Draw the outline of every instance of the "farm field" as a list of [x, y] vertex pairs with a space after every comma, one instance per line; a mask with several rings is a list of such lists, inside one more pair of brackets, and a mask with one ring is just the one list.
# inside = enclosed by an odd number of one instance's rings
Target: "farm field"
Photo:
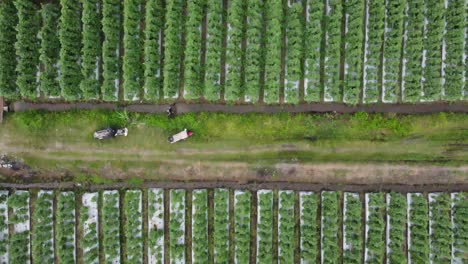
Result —
[[240, 103], [293, 104], [313, 102], [343, 102], [347, 104], [452, 101], [468, 100], [466, 2], [459, 0], [433, 1], [381, 1], [355, 0], [333, 1], [298, 0], [270, 1], [248, 0], [201, 0], [197, 1], [177, 0], [69, 0], [51, 1], [5, 0], [0, 3], [0, 45], [0, 95], [8, 100], [57, 101], [160, 102], [183, 101]]
[[[374, 193], [339, 191], [296, 191], [272, 189], [251, 190], [243, 189], [184, 189], [134, 188], [113, 190], [25, 190], [5, 189], [0, 191], [0, 208], [9, 210], [2, 212], [0, 224], [2, 231], [0, 252], [4, 263], [34, 263], [49, 259], [52, 264], [55, 255], [67, 263], [119, 263], [123, 262], [146, 263], [227, 263], [231, 260], [240, 263], [335, 263], [341, 261], [348, 263], [436, 263], [442, 262], [463, 263], [468, 262], [468, 225], [466, 216], [468, 212], [468, 192], [403, 193], [391, 192], [380, 192]], [[65, 218], [69, 230], [62, 234], [58, 226]], [[72, 240], [65, 237], [77, 230]], [[50, 218], [48, 225], [42, 225], [46, 217]]]

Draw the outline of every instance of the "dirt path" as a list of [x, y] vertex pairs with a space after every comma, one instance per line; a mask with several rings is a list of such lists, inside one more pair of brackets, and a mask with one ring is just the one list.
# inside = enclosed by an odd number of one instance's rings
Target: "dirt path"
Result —
[[[215, 103], [217, 104], [192, 104], [181, 102], [175, 104], [178, 114], [198, 112], [211, 112], [234, 113], [238, 114], [247, 113], [279, 113], [283, 112], [294, 113], [323, 113], [327, 112], [346, 113], [364, 112], [371, 113], [388, 113], [411, 114], [422, 114], [444, 112], [451, 112], [468, 113], [468, 102], [458, 102], [454, 103], [440, 102], [427, 103], [405, 104], [372, 104], [352, 106], [341, 103], [313, 103], [293, 105], [260, 105], [244, 104], [232, 105]], [[135, 104], [121, 105], [114, 103], [92, 103], [88, 102], [70, 103], [33, 103], [21, 101], [17, 101], [12, 104], [12, 111], [19, 112], [31, 110], [65, 111], [78, 109], [83, 110], [97, 109], [116, 110], [126, 110], [130, 112], [155, 113], [163, 113], [170, 106], [167, 104], [158, 105], [154, 104]]]

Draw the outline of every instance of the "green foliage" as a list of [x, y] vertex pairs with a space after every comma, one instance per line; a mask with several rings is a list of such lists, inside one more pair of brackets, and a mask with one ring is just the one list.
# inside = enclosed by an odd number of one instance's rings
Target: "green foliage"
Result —
[[131, 263], [143, 263], [143, 234], [142, 230], [143, 226], [142, 217], [142, 195], [141, 191], [137, 190], [133, 190], [129, 191], [126, 191], [124, 199], [125, 231], [126, 262]]
[[258, 0], [247, 1], [247, 19], [246, 42], [246, 46], [245, 77], [245, 101], [255, 103], [258, 101], [260, 90], [260, 70], [263, 64], [262, 51], [261, 47], [262, 41], [263, 18], [262, 15], [264, 7], [263, 5], [263, 1]]
[[[85, 204], [85, 199], [84, 195], [82, 201], [82, 205], [80, 208], [80, 215], [79, 226], [82, 237], [80, 242], [80, 246], [83, 252], [83, 257], [84, 263], [97, 263], [99, 259], [99, 247], [98, 226], [98, 222], [97, 215], [98, 217], [97, 207], [98, 193], [97, 192], [93, 193], [88, 193], [84, 194], [91, 198]], [[91, 214], [95, 215], [94, 219]]]
[[407, 35], [404, 47], [404, 59], [406, 64], [405, 68], [403, 97], [404, 101], [411, 102], [416, 102], [420, 100], [421, 94], [422, 62], [423, 33], [424, 9], [423, 11], [424, 0], [413, 0], [407, 2], [408, 7], [405, 18], [406, 22], [405, 30]]
[[164, 80], [163, 89], [165, 98], [176, 98], [178, 97], [180, 65], [180, 58], [182, 54], [181, 40], [182, 24], [182, 0], [166, 0], [165, 32], [164, 30], [164, 61], [163, 76]]
[[100, 12], [101, 0], [81, 0], [83, 8], [82, 19], [83, 28], [82, 31], [82, 68], [81, 70], [83, 78], [80, 84], [80, 89], [85, 99], [94, 99], [98, 98], [100, 93], [99, 72], [98, 68], [102, 53], [101, 48], [101, 16]]
[[226, 189], [215, 189], [214, 194], [214, 226], [213, 231], [214, 243], [214, 259], [215, 263], [229, 263], [229, 198], [229, 191]]
[[366, 238], [366, 263], [382, 263], [384, 259], [386, 249], [385, 240], [385, 219], [384, 217], [386, 208], [385, 199], [385, 193], [367, 193], [366, 196], [366, 211], [369, 215], [366, 215], [366, 226], [367, 231]]
[[340, 72], [340, 56], [341, 34], [342, 0], [328, 0], [327, 14], [325, 18], [325, 48], [324, 76], [324, 98], [328, 101], [341, 101], [341, 83], [339, 78]]
[[143, 36], [141, 30], [141, 22], [143, 18], [142, 8], [143, 0], [124, 0], [123, 25], [124, 36], [123, 37], [123, 43], [125, 51], [123, 57], [123, 74], [125, 97], [126, 100], [137, 100], [140, 96], [140, 89], [143, 84], [143, 69], [142, 65], [143, 51]]
[[279, 263], [294, 263], [294, 259], [295, 223], [294, 205], [295, 201], [295, 197], [294, 192], [290, 191], [279, 191], [279, 206], [278, 210], [279, 214], [278, 220], [279, 226], [278, 240], [279, 246]]
[[362, 60], [363, 34], [363, 30], [362, 15], [364, 11], [364, 0], [349, 0], [345, 2], [345, 10], [347, 18], [347, 31], [345, 34], [345, 71], [343, 89], [343, 101], [350, 104], [357, 104], [360, 98], [362, 71]]
[[102, 216], [101, 222], [103, 235], [102, 240], [105, 259], [105, 263], [113, 263], [120, 262], [120, 226], [119, 197], [119, 193], [116, 191], [104, 191], [102, 194], [102, 199], [103, 201], [101, 211], [102, 209], [101, 218]]
[[281, 67], [281, 58], [282, 34], [281, 25], [283, 21], [282, 2], [275, 0], [265, 0], [265, 17], [266, 23], [265, 42], [265, 76], [264, 99], [265, 103], [279, 103], [279, 94]]
[[239, 100], [244, 93], [245, 84], [242, 78], [242, 71], [244, 63], [245, 55], [242, 49], [241, 44], [245, 34], [244, 27], [244, 18], [246, 7], [246, 1], [240, 0], [227, 1], [229, 2], [227, 22], [228, 24], [227, 34], [226, 67], [226, 75], [225, 98], [226, 101], [234, 101]]
[[272, 231], [273, 221], [273, 192], [270, 190], [260, 190], [257, 194], [258, 198], [258, 202], [257, 209], [258, 213], [257, 234], [258, 245], [257, 252], [257, 263], [272, 263], [273, 259]]
[[204, 89], [203, 88], [203, 78], [201, 75], [202, 71], [201, 58], [201, 50], [202, 46], [201, 39], [201, 30], [203, 17], [206, 4], [206, 0], [192, 0], [187, 3], [188, 17], [185, 24], [186, 30], [185, 64], [184, 98], [189, 99], [197, 99], [203, 96]]
[[40, 191], [36, 200], [32, 217], [34, 219], [34, 223], [32, 233], [32, 256], [33, 260], [37, 263], [54, 263], [53, 224], [53, 198], [54, 200], [53, 192], [49, 191]]
[[164, 263], [164, 191], [161, 189], [150, 189], [148, 193], [148, 215], [149, 219], [153, 219], [154, 223], [148, 226], [149, 230], [148, 238], [149, 258], [149, 263], [155, 263], [160, 264]]
[[427, 22], [424, 28], [424, 38], [423, 43], [425, 55], [425, 65], [423, 68], [423, 99], [427, 101], [441, 100], [441, 90], [442, 80], [441, 75], [442, 65], [441, 50], [444, 27], [444, 1], [436, 0], [425, 0], [426, 7], [425, 9], [425, 18]]
[[334, 264], [338, 262], [340, 256], [338, 243], [339, 231], [339, 218], [338, 220], [339, 212], [339, 208], [338, 204], [339, 194], [338, 192], [322, 192], [321, 198], [322, 200], [321, 206], [322, 212], [321, 231], [322, 229], [321, 248], [323, 252], [323, 256], [327, 256], [328, 257], [323, 259], [323, 263], [332, 263]]
[[407, 263], [406, 254], [404, 250], [406, 247], [406, 243], [405, 236], [406, 238], [407, 215], [407, 200], [405, 195], [399, 193], [395, 193], [391, 192], [393, 193], [387, 194], [387, 199], [389, 200], [387, 213], [389, 222], [386, 224], [389, 225], [389, 241], [388, 246], [389, 250], [388, 252], [387, 259], [392, 263]]
[[234, 241], [235, 245], [235, 261], [238, 263], [249, 263], [250, 255], [250, 219], [251, 197], [251, 193], [247, 191], [236, 191], [234, 199], [235, 199], [234, 209], [235, 225], [234, 229], [235, 231], [235, 237]]
[[302, 59], [304, 52], [304, 39], [305, 31], [303, 15], [303, 6], [301, 1], [297, 1], [290, 4], [287, 10], [287, 25], [286, 69], [285, 98], [285, 102], [290, 103], [298, 103], [299, 99], [299, 80], [303, 78], [302, 67]]
[[208, 256], [208, 204], [207, 189], [203, 190], [194, 190], [192, 196], [192, 263], [206, 263], [209, 261]]
[[383, 0], [378, 0], [374, 1], [368, 1], [368, 7], [369, 13], [367, 27], [366, 31], [368, 36], [367, 41], [366, 59], [365, 68], [365, 85], [363, 101], [366, 103], [374, 102], [378, 101], [379, 89], [380, 58], [381, 54], [382, 38], [384, 31], [385, 7]]
[[445, 78], [444, 91], [445, 91], [443, 99], [452, 101], [459, 100], [463, 97], [464, 69], [464, 46], [466, 26], [465, 27], [466, 19], [466, 2], [461, 0], [452, 0], [448, 2], [448, 7], [445, 13], [446, 28], [445, 29], [446, 56], [445, 61]]
[[30, 236], [29, 225], [30, 227], [29, 206], [29, 192], [25, 191], [16, 191], [9, 197], [7, 202], [8, 208], [12, 210], [13, 214], [9, 216], [9, 223], [14, 225], [21, 224], [26, 226], [26, 230], [17, 230], [13, 225], [13, 232], [10, 236], [9, 246], [8, 251], [9, 263], [29, 263], [30, 259], [29, 252]]
[[452, 200], [453, 204], [452, 208], [453, 224], [453, 249], [452, 247], [454, 257], [461, 263], [468, 262], [468, 255], [465, 253], [468, 252], [468, 192], [461, 192], [452, 194]]
[[116, 101], [119, 87], [120, 73], [120, 36], [121, 20], [122, 20], [120, 12], [121, 6], [121, 0], [103, 0], [102, 15], [102, 29], [104, 36], [102, 47], [103, 76], [102, 93], [103, 99], [107, 101]]
[[164, 8], [162, 0], [151, 0], [146, 3], [146, 7], [145, 27], [144, 32], [145, 36], [144, 47], [144, 73], [145, 81], [144, 86], [145, 94], [145, 98], [151, 100], [155, 100], [159, 98], [159, 92], [162, 87], [161, 72], [162, 65], [160, 63], [161, 54], [160, 53], [161, 49], [160, 44], [160, 35], [163, 29], [164, 23]]
[[413, 263], [429, 263], [429, 243], [428, 224], [429, 220], [428, 213], [428, 206], [426, 198], [421, 194], [407, 194], [410, 195], [411, 201], [409, 204], [410, 209], [409, 214], [409, 227], [410, 237], [409, 239], [410, 243], [408, 247], [409, 253], [409, 260]]
[[318, 200], [318, 194], [313, 193], [300, 192], [300, 209], [301, 211], [300, 216], [301, 220], [300, 233], [300, 246], [301, 250], [300, 254], [301, 260], [307, 263], [315, 263], [317, 258], [318, 254], [317, 250], [320, 237], [319, 228], [317, 224], [317, 220]]
[[221, 62], [221, 58], [223, 51], [223, 37], [225, 33], [225, 29], [222, 23], [223, 7], [223, 2], [218, 0], [207, 0], [207, 25], [206, 48], [205, 77], [204, 84], [205, 82], [205, 91], [204, 96], [206, 100], [215, 101], [220, 98], [221, 87], [220, 80]]
[[39, 13], [37, 12], [38, 8], [35, 3], [29, 0], [13, 0], [17, 11], [18, 21], [16, 28], [17, 33], [15, 46], [17, 59], [16, 69], [17, 75], [16, 84], [18, 87], [23, 98], [32, 99], [37, 98], [37, 75], [39, 59], [38, 49], [39, 43], [37, 36], [39, 29]]
[[400, 87], [399, 80], [401, 55], [402, 41], [402, 31], [404, 20], [404, 16], [405, 0], [398, 0], [394, 1], [386, 1], [386, 13], [384, 43], [384, 66], [385, 72], [383, 76], [383, 91], [382, 98], [384, 102], [396, 102], [400, 94]]
[[306, 23], [306, 35], [304, 43], [306, 48], [305, 65], [305, 99], [307, 102], [314, 101], [319, 101], [322, 88], [322, 85], [320, 81], [320, 72], [321, 42], [318, 40], [321, 40], [323, 31], [322, 25], [322, 21], [324, 6], [324, 1], [318, 0], [310, 0], [307, 7], [308, 11]]
[[81, 97], [80, 84], [82, 78], [80, 61], [81, 59], [82, 28], [81, 23], [81, 6], [79, 0], [59, 0], [62, 8], [59, 24], [59, 38], [61, 46], [60, 53], [60, 80], [59, 80], [62, 96], [67, 100], [76, 100]]
[[73, 263], [75, 260], [75, 216], [75, 196], [74, 192], [61, 192], [57, 198], [56, 221], [56, 227], [55, 231], [56, 251], [60, 263]]
[[362, 257], [362, 245], [363, 241], [362, 234], [362, 204], [358, 193], [344, 193], [344, 205], [347, 209], [344, 209], [343, 222], [344, 227], [343, 228], [344, 233], [343, 236], [343, 242], [344, 246], [343, 253], [343, 263], [356, 264], [361, 263]]
[[451, 202], [450, 195], [446, 193], [437, 193], [433, 194], [429, 194], [429, 200], [431, 223], [430, 246], [430, 258], [432, 263], [446, 263], [451, 261], [452, 228], [451, 227], [451, 210], [450, 212]]
[[3, 30], [0, 30], [0, 66], [1, 64], [0, 73], [0, 96], [3, 96], [7, 99], [14, 99], [18, 97], [16, 82], [16, 56], [15, 52], [16, 32], [17, 18], [14, 0], [0, 1], [0, 28]]
[[169, 233], [170, 239], [170, 259], [171, 263], [185, 263], [185, 251], [186, 247], [185, 240], [185, 203], [186, 191], [182, 189], [174, 189], [170, 191], [170, 212]]
[[58, 32], [58, 27], [60, 15], [60, 6], [52, 3], [42, 4], [42, 8], [41, 12], [42, 16], [41, 41], [41, 46], [39, 50], [40, 54], [40, 61], [43, 66], [43, 71], [40, 76], [40, 88], [42, 93], [47, 97], [56, 97], [60, 96], [60, 88], [58, 76], [59, 70], [58, 62], [60, 53], [60, 44]]
[[9, 238], [8, 221], [8, 209], [7, 205], [8, 197], [8, 192], [6, 191], [1, 191], [0, 194], [0, 205], [1, 203], [0, 212], [0, 256], [1, 256], [5, 255], [8, 251]]

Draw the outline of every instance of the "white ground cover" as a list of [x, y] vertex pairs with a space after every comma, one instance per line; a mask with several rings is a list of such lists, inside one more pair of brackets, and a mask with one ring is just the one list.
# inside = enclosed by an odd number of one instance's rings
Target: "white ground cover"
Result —
[[5, 250], [0, 251], [0, 263], [8, 263], [8, 244], [9, 240], [8, 219], [8, 208], [7, 203], [8, 195], [8, 191], [0, 191], [0, 217], [1, 221], [0, 226], [2, 227], [0, 230], [0, 243]]
[[[83, 236], [88, 238], [92, 238], [95, 242], [93, 245], [84, 247], [82, 249], [85, 256], [92, 250], [99, 250], [99, 245], [98, 228], [99, 230], [98, 221], [98, 207], [97, 203], [98, 199], [98, 192], [92, 193], [84, 193], [82, 196], [82, 206], [87, 208], [87, 219], [82, 223], [83, 229]], [[90, 263], [98, 263], [100, 259], [96, 258]]]

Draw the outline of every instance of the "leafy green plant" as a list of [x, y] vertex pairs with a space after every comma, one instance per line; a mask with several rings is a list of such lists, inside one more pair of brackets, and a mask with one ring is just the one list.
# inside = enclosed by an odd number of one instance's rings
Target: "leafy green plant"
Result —
[[266, 22], [265, 43], [265, 75], [264, 98], [264, 103], [278, 103], [279, 99], [281, 64], [282, 31], [281, 26], [283, 21], [282, 2], [275, 0], [265, 0], [265, 18]]
[[164, 80], [163, 89], [165, 98], [174, 98], [178, 97], [180, 65], [180, 57], [182, 54], [181, 40], [182, 24], [182, 1], [178, 0], [168, 0], [166, 3], [166, 11], [164, 31], [164, 61], [163, 76]]
[[251, 193], [247, 191], [237, 191], [236, 189], [235, 193], [234, 202], [235, 202], [234, 206], [235, 228], [234, 226], [235, 234], [235, 261], [238, 263], [248, 263], [250, 258], [250, 223]]
[[202, 190], [194, 190], [192, 194], [192, 263], [208, 263], [208, 202], [207, 189]]
[[451, 193], [452, 206], [451, 210], [452, 214], [453, 224], [453, 245], [452, 249], [454, 258], [454, 261], [457, 261], [461, 263], [468, 261], [468, 255], [465, 253], [468, 252], [468, 192], [461, 192], [459, 193]]
[[257, 253], [257, 263], [271, 263], [273, 260], [273, 247], [272, 243], [273, 241], [272, 237], [273, 215], [273, 192], [270, 190], [261, 190], [257, 192], [258, 199], [257, 212], [258, 210], [257, 235], [258, 244]]
[[325, 49], [324, 72], [324, 99], [327, 101], [342, 101], [341, 94], [340, 69], [340, 60], [341, 30], [342, 4], [342, 0], [329, 0], [328, 3], [325, 21]]
[[17, 191], [10, 195], [7, 202], [8, 208], [12, 210], [13, 214], [9, 217], [9, 224], [13, 226], [13, 232], [10, 236], [9, 246], [8, 251], [9, 263], [28, 263], [30, 259], [30, 231], [29, 226], [30, 226], [29, 203], [30, 195], [28, 191]]
[[59, 38], [61, 46], [60, 53], [60, 80], [59, 80], [62, 96], [67, 100], [76, 100], [81, 97], [80, 84], [82, 78], [80, 61], [81, 59], [82, 36], [81, 13], [82, 12], [80, 2], [79, 0], [60, 0], [61, 8], [61, 15], [59, 23]]
[[80, 212], [79, 227], [82, 234], [82, 238], [80, 242], [80, 246], [82, 250], [84, 263], [99, 263], [99, 248], [98, 225], [98, 200], [99, 194], [96, 192], [93, 193], [87, 193], [83, 194], [82, 199], [82, 204], [80, 208]]
[[160, 264], [164, 263], [164, 191], [161, 189], [148, 189], [148, 212], [149, 222], [148, 226], [149, 230], [148, 237], [148, 242], [149, 254], [148, 259], [150, 263]]
[[54, 234], [53, 225], [53, 202], [54, 196], [52, 191], [40, 191], [34, 204], [34, 209], [32, 217], [34, 223], [32, 233], [32, 256], [33, 260], [37, 263], [54, 263], [54, 255], [53, 232]]
[[429, 243], [428, 224], [429, 220], [428, 213], [428, 206], [426, 198], [422, 194], [418, 193], [408, 194], [410, 200], [408, 204], [410, 208], [409, 215], [409, 231], [410, 235], [409, 240], [410, 242], [408, 247], [409, 253], [409, 260], [413, 263], [429, 263]]
[[278, 220], [279, 230], [278, 234], [279, 252], [279, 263], [294, 263], [294, 251], [295, 229], [295, 216], [294, 211], [295, 195], [293, 191], [279, 191], [279, 202], [278, 209], [279, 215]]
[[385, 222], [384, 215], [386, 208], [385, 199], [384, 201], [385, 193], [366, 193], [366, 239], [365, 244], [366, 242], [365, 263], [382, 263], [384, 259], [385, 251]]
[[3, 259], [8, 259], [7, 255], [8, 251], [9, 238], [8, 213], [8, 204], [7, 206], [8, 198], [8, 191], [0, 191], [0, 258]]
[[389, 237], [387, 238], [388, 242], [387, 248], [388, 246], [387, 260], [391, 263], [404, 263], [407, 261], [406, 254], [404, 250], [406, 246], [406, 242], [405, 238], [406, 236], [407, 214], [407, 200], [405, 195], [398, 193], [391, 193], [387, 194], [387, 203], [388, 207], [387, 216], [388, 214], [387, 220], [388, 230]]
[[142, 230], [143, 226], [142, 217], [142, 194], [140, 190], [130, 190], [125, 192], [124, 203], [124, 207], [125, 225], [124, 229], [125, 235], [125, 245], [126, 261], [129, 263], [143, 263], [143, 241]]
[[330, 192], [322, 192], [321, 198], [322, 200], [321, 206], [322, 211], [321, 222], [321, 244], [322, 254], [321, 258], [323, 261], [323, 263], [338, 263], [339, 258], [340, 256], [338, 243], [339, 229], [339, 208], [338, 204], [339, 194], [338, 192]]
[[16, 26], [18, 22], [15, 6], [13, 0], [0, 1], [0, 28], [3, 30], [0, 30], [0, 66], [1, 64], [0, 73], [0, 96], [3, 96], [8, 99], [13, 99], [19, 97], [16, 85], [16, 56], [15, 52], [16, 32]]
[[285, 102], [290, 103], [298, 103], [299, 99], [299, 81], [303, 78], [302, 67], [302, 59], [304, 52], [304, 43], [305, 26], [303, 16], [303, 6], [301, 1], [294, 1], [296, 2], [289, 3], [287, 11], [287, 28], [286, 37], [287, 41], [286, 46], [286, 74], [285, 93]]
[[214, 226], [213, 230], [214, 244], [214, 259], [215, 263], [229, 263], [229, 244], [230, 246], [229, 237], [229, 191], [226, 189], [215, 189], [214, 194]]
[[58, 194], [57, 200], [56, 219], [56, 231], [55, 235], [56, 245], [56, 250], [58, 258], [61, 263], [72, 263], [76, 260], [75, 251], [75, 223], [76, 225], [75, 216], [75, 192], [62, 192]]
[[321, 39], [323, 34], [322, 21], [324, 6], [324, 2], [319, 0], [308, 1], [306, 23], [306, 36], [304, 42], [304, 46], [306, 47], [305, 64], [305, 93], [304, 97], [307, 102], [315, 101], [319, 101], [323, 86], [320, 80], [321, 62], [320, 64], [321, 56], [321, 44], [319, 40]]
[[430, 219], [430, 226], [431, 230], [430, 239], [430, 258], [433, 263], [442, 263], [451, 261], [451, 255], [452, 233], [450, 211], [451, 202], [450, 195], [446, 193], [429, 193]]
[[362, 204], [358, 193], [344, 193], [344, 197], [343, 222], [343, 263], [356, 264], [361, 263], [362, 259], [362, 245], [363, 241], [362, 234], [362, 213]]
[[119, 195], [118, 191], [103, 191], [102, 194], [102, 205], [101, 222], [103, 235], [102, 239], [104, 254], [104, 258], [106, 263], [112, 263], [121, 261], [120, 256], [120, 224], [119, 199]]
[[181, 263], [185, 262], [185, 251], [186, 247], [185, 240], [185, 203], [186, 191], [182, 189], [174, 189], [170, 191], [170, 220], [169, 224], [170, 248], [170, 260], [173, 264], [174, 262]]
[[263, 63], [262, 52], [262, 37], [263, 21], [262, 12], [264, 8], [262, 0], [252, 0], [247, 2], [247, 19], [246, 42], [246, 46], [245, 77], [245, 101], [254, 103], [258, 101], [260, 90], [260, 74]]
[[120, 50], [119, 52], [120, 44], [120, 31], [122, 20], [120, 12], [121, 6], [121, 0], [103, 0], [102, 15], [102, 28], [104, 39], [102, 46], [103, 77], [102, 92], [103, 99], [107, 101], [116, 101], [119, 89], [120, 71]]
[[318, 209], [318, 205], [319, 199], [317, 193], [306, 192], [302, 192], [299, 194], [300, 202], [300, 224], [301, 222], [300, 231], [300, 246], [301, 250], [300, 253], [301, 261], [308, 263], [315, 263], [317, 259], [318, 254], [317, 250], [318, 244], [320, 237], [319, 228], [317, 224]]

